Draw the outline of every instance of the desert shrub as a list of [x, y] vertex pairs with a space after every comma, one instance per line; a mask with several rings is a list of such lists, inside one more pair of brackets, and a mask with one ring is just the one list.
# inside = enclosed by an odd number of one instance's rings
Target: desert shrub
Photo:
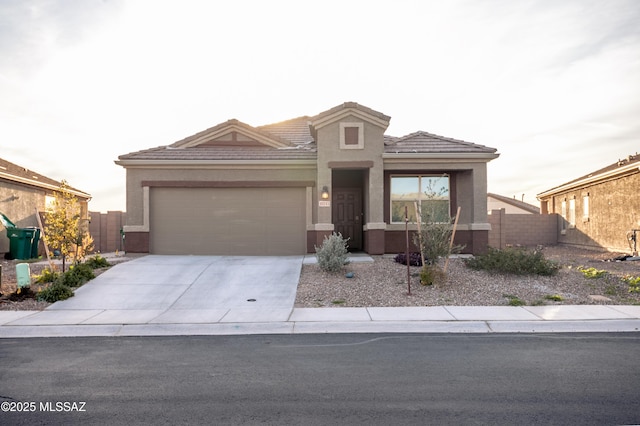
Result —
[[78, 287], [82, 285], [91, 279], [96, 278], [92, 268], [85, 264], [77, 264], [72, 266], [69, 270], [60, 276], [58, 280], [64, 285], [73, 288]]
[[[409, 255], [409, 265], [414, 266], [422, 266], [422, 261], [420, 252], [410, 252]], [[407, 258], [406, 253], [399, 253], [394, 257], [394, 261], [401, 264], [406, 265], [407, 263]]]
[[323, 271], [330, 272], [336, 272], [342, 269], [349, 262], [347, 258], [348, 255], [347, 244], [348, 239], [344, 239], [340, 233], [332, 233], [332, 235], [324, 238], [323, 244], [319, 247], [315, 247], [318, 264]]
[[593, 279], [597, 279], [605, 276], [609, 273], [608, 272], [604, 270], [599, 270], [593, 267], [587, 268], [581, 266], [577, 268], [581, 272], [585, 278]]
[[35, 276], [34, 278], [34, 282], [37, 283], [48, 283], [56, 281], [59, 278], [60, 274], [59, 272], [53, 271], [48, 268], [46, 268], [42, 270], [41, 274]]
[[37, 294], [37, 300], [52, 303], [58, 301], [67, 299], [73, 296], [73, 292], [70, 287], [65, 285], [59, 280], [49, 286], [41, 290]]
[[634, 277], [630, 275], [625, 275], [621, 280], [629, 285], [629, 292], [640, 292], [640, 276]]
[[559, 269], [559, 265], [552, 261], [545, 259], [541, 251], [529, 251], [525, 249], [509, 248], [501, 250], [490, 248], [486, 254], [465, 260], [465, 264], [472, 269], [477, 270], [482, 270], [520, 275], [536, 275], [551, 276], [556, 274]]
[[90, 268], [95, 269], [107, 267], [111, 266], [111, 265], [105, 258], [98, 254], [97, 254], [85, 260], [84, 264], [88, 265]]
[[430, 285], [439, 284], [444, 282], [446, 278], [446, 274], [441, 268], [436, 265], [426, 264], [428, 265], [424, 265], [420, 272], [420, 283], [425, 286]]

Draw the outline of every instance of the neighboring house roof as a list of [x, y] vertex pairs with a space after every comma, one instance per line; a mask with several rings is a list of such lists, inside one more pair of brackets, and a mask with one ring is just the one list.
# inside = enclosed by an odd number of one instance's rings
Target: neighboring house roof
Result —
[[605, 181], [620, 177], [626, 175], [640, 172], [640, 155], [636, 153], [598, 170], [538, 194], [536, 198], [540, 199], [581, 187], [593, 184], [598, 182]]
[[523, 210], [533, 214], [540, 214], [540, 208], [534, 205], [518, 200], [514, 198], [511, 198], [493, 193], [488, 193], [487, 197], [500, 201], [504, 203]]
[[[52, 191], [59, 190], [62, 183], [33, 171], [0, 158], [0, 180], [4, 180]], [[71, 193], [78, 197], [86, 199], [90, 199], [91, 195], [75, 188], [69, 187]]]
[[[315, 133], [317, 129], [344, 117], [351, 116], [359, 117], [386, 129], [389, 123], [390, 117], [365, 106], [352, 102], [346, 102], [312, 117], [304, 116], [276, 123], [254, 127], [234, 119], [225, 122], [169, 145], [139, 151], [119, 156], [118, 164], [123, 164], [129, 161], [189, 161], [198, 160], [205, 161], [232, 160], [317, 160], [317, 147], [315, 141]], [[384, 136], [384, 153], [389, 156], [422, 154], [427, 156], [448, 154], [497, 157], [496, 149], [468, 142], [436, 135], [421, 130], [402, 137]]]

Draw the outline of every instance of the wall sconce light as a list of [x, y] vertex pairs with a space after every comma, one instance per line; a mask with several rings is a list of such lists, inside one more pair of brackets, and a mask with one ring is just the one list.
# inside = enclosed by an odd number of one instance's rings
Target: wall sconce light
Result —
[[321, 199], [324, 200], [328, 200], [329, 198], [329, 191], [327, 186], [323, 186], [321, 194]]

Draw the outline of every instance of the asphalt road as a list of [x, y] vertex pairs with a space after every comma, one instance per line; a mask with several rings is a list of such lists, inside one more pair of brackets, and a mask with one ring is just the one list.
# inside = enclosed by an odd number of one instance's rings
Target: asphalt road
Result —
[[619, 334], [395, 335], [322, 335], [89, 338], [0, 339], [0, 424], [103, 424], [120, 425], [143, 424], [291, 424], [300, 425], [331, 424], [401, 425], [406, 424], [557, 424], [604, 425], [640, 423], [640, 368], [638, 364], [640, 333]]

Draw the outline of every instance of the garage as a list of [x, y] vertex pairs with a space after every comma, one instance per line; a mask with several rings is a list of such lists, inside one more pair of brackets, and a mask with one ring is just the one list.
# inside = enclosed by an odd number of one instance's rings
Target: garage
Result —
[[150, 192], [149, 224], [150, 228], [149, 243], [152, 254], [232, 255], [299, 255], [306, 253], [306, 192], [304, 187], [252, 188], [171, 188], [153, 187]]

